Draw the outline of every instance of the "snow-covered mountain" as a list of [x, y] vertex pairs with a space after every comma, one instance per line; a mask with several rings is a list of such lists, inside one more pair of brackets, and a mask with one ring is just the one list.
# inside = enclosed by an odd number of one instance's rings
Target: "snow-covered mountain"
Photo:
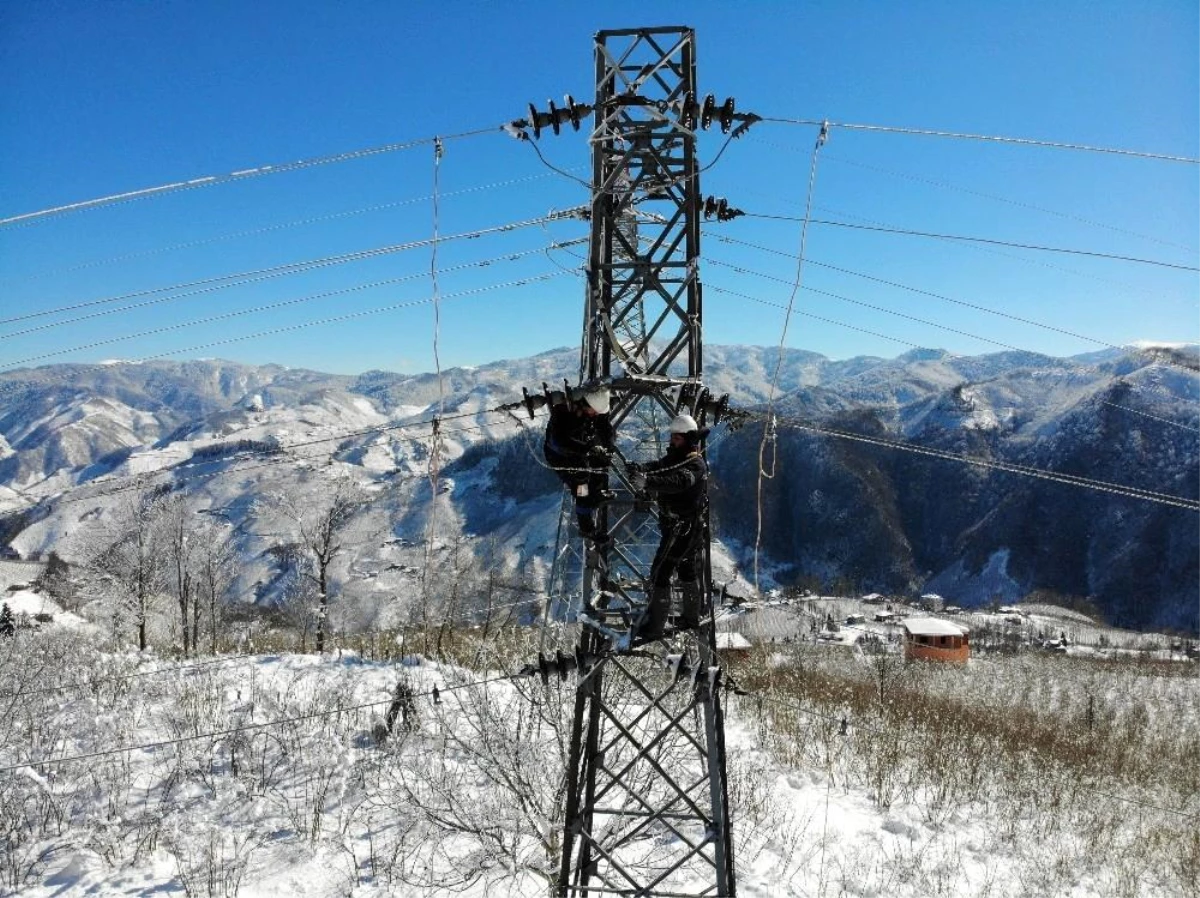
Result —
[[[759, 423], [713, 439], [717, 535], [731, 550], [726, 578], [750, 564], [750, 547], [761, 541], [763, 569], [781, 586], [799, 579], [902, 592], [932, 589], [963, 604], [1014, 600], [1037, 588], [1091, 600], [1117, 624], [1197, 627], [1198, 515], [1193, 511], [813, 433], [812, 426], [1127, 485], [1195, 500], [1199, 487], [1197, 347], [1143, 347], [1064, 359], [1012, 352], [967, 358], [924, 349], [890, 359], [862, 357], [837, 362], [806, 351], [744, 346], [708, 346], [705, 382], [743, 408], [763, 408], [779, 363], [772, 410], [779, 418], [776, 477], [763, 489], [763, 534], [757, 535]], [[355, 551], [340, 558], [333, 575], [365, 619], [385, 619], [416, 581], [431, 552], [467, 554], [506, 577], [538, 579], [554, 544], [560, 495], [556, 479], [539, 464], [540, 422], [489, 411], [520, 397], [520, 389], [574, 378], [578, 352], [563, 348], [528, 358], [416, 376], [371, 371], [358, 377], [218, 361], [53, 366], [0, 374], [0, 539], [25, 556], [54, 550], [66, 558], [85, 556], [94, 526], [153, 472], [187, 490], [196, 507], [230, 523], [244, 559], [239, 589], [249, 599], [277, 596], [285, 575], [279, 548], [289, 540], [286, 523], [264, 512], [264, 495], [319, 493], [324, 483], [349, 472], [372, 498], [355, 523]], [[422, 545], [434, 516], [434, 545]]]

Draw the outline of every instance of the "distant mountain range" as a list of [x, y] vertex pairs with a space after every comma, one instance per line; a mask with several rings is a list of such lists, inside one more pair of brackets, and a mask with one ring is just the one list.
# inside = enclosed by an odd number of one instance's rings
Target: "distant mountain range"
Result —
[[[724, 578], [752, 569], [755, 543], [765, 582], [909, 593], [935, 591], [961, 605], [1012, 602], [1037, 589], [1090, 601], [1113, 625], [1200, 628], [1200, 514], [1193, 510], [951, 460], [948, 454], [1054, 472], [1195, 500], [1200, 496], [1200, 354], [1196, 345], [1111, 350], [1067, 359], [1013, 352], [967, 358], [924, 349], [890, 359], [863, 357], [837, 361], [799, 350], [785, 350], [771, 407], [778, 425], [765, 433], [761, 415], [733, 433], [718, 427], [710, 446], [715, 530], [731, 556]], [[537, 462], [541, 422], [488, 411], [520, 397], [521, 388], [573, 379], [579, 354], [566, 349], [432, 376], [370, 372], [357, 376], [213, 361], [57, 365], [0, 374], [0, 538], [25, 556], [55, 550], [67, 557], [83, 553], [87, 533], [129, 486], [156, 473], [189, 487], [200, 506], [227, 519], [238, 534], [246, 596], [269, 599], [279, 574], [270, 546], [280, 540], [279, 522], [263, 519], [254, 499], [265, 492], [307, 489], [332, 468], [354, 471], [372, 489], [373, 501], [356, 530], [363, 538], [335, 572], [361, 616], [380, 620], [417, 571], [430, 505], [431, 416], [443, 418], [437, 441], [443, 493], [442, 539], [485, 545], [515, 571], [546, 570], [557, 524], [559, 485]], [[707, 346], [704, 381], [739, 407], [765, 412], [778, 357], [774, 347]], [[759, 478], [761, 448], [770, 478]]]

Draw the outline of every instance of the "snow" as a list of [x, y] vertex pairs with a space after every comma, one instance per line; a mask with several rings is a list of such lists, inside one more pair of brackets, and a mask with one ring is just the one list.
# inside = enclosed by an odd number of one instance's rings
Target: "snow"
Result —
[[911, 634], [921, 636], [963, 636], [968, 628], [938, 618], [928, 617], [913, 617], [905, 619], [902, 623], [903, 628]]
[[[173, 894], [374, 898], [385, 894], [429, 898], [444, 892], [387, 879], [381, 850], [399, 827], [405, 810], [382, 801], [378, 776], [396, 776], [396, 763], [424, 764], [446, 749], [428, 695], [435, 684], [442, 690], [443, 720], [458, 728], [452, 738], [468, 738], [468, 720], [454, 716], [456, 684], [470, 678], [491, 679], [504, 671], [467, 672], [412, 656], [393, 663], [367, 661], [346, 650], [323, 657], [288, 654], [229, 656], [186, 663], [97, 650], [85, 639], [70, 646], [70, 665], [94, 654], [88, 674], [74, 669], [62, 676], [68, 683], [134, 673], [105, 709], [101, 691], [93, 697], [53, 691], [52, 712], [71, 725], [51, 756], [60, 757], [177, 739], [171, 744], [88, 761], [102, 800], [84, 821], [73, 820], [41, 871], [21, 883], [19, 893], [27, 898]], [[1101, 898], [1117, 893], [1111, 854], [1093, 855], [1067, 829], [1047, 841], [1004, 838], [1003, 810], [952, 802], [936, 812], [925, 793], [897, 794], [884, 803], [838, 765], [840, 735], [825, 747], [811, 734], [788, 762], [770, 748], [754, 710], [778, 697], [761, 694], [727, 698], [725, 738], [732, 789], [738, 892], [744, 898], [797, 898], [828, 895], [922, 898], [933, 894], [1006, 898], [1037, 894]], [[370, 728], [381, 719], [402, 671], [416, 692], [423, 728], [411, 738], [428, 747], [407, 755], [392, 755], [369, 739]], [[0, 789], [14, 789], [18, 780], [51, 799], [71, 797], [82, 768], [65, 761], [0, 772]], [[526, 875], [498, 870], [495, 880], [474, 883], [458, 893], [468, 898], [524, 898], [545, 888]], [[231, 731], [242, 732], [245, 763], [274, 764], [270, 771], [231, 776]], [[1196, 679], [1177, 678], [1163, 697], [1171, 706], [1196, 708]], [[20, 613], [56, 612], [54, 604], [27, 590], [11, 595]], [[1184, 898], [1153, 878], [1141, 879], [1136, 894], [1150, 898]], [[985, 679], [1003, 662], [977, 659], [953, 677]], [[504, 679], [481, 686], [495, 703], [521, 699]], [[461, 842], [448, 861], [457, 866], [479, 863]], [[0, 739], [0, 769], [12, 763], [18, 749]], [[118, 834], [140, 831], [150, 840], [137, 849]], [[323, 820], [316, 834], [310, 805], [320, 794]], [[1047, 777], [1029, 772], [1039, 789], [1055, 787]], [[255, 787], [255, 776], [273, 776], [271, 788]], [[821, 716], [806, 717], [802, 706], [800, 720], [819, 727]], [[203, 884], [210, 868], [216, 877], [210, 893]], [[285, 757], [263, 752], [270, 746], [285, 747]], [[122, 696], [137, 713], [121, 714]], [[468, 776], [458, 788], [480, 789]], [[850, 729], [871, 726], [850, 716]], [[1147, 809], [1133, 808], [1128, 819], [1137, 820]], [[73, 699], [80, 710], [61, 715]], [[356, 709], [331, 715], [335, 707]]]

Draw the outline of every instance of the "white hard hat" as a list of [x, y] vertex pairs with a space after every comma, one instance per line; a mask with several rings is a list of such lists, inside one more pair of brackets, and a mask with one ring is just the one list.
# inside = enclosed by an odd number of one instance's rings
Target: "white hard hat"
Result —
[[681, 414], [674, 418], [671, 423], [669, 428], [670, 434], [685, 434], [698, 431], [699, 428], [695, 420], [689, 415], [685, 414]]
[[601, 414], [607, 414], [610, 410], [610, 394], [607, 387], [601, 386], [593, 389], [585, 393], [583, 397], [590, 408]]

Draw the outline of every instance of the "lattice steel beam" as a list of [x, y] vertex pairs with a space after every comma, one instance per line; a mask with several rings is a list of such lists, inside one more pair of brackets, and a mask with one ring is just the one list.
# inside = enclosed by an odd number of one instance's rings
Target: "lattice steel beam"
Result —
[[[583, 573], [581, 602], [587, 620], [575, 656], [579, 663], [568, 773], [566, 818], [558, 895], [617, 894], [644, 896], [736, 895], [727, 792], [720, 675], [711, 626], [630, 651], [628, 633], [647, 601], [650, 557], [658, 537], [655, 515], [630, 492], [620, 463], [610, 483], [618, 497], [600, 511], [613, 542], [591, 553]], [[707, 409], [702, 383], [702, 298], [699, 274], [701, 199], [695, 135], [695, 34], [690, 28], [672, 27], [599, 32], [595, 41], [597, 91], [590, 137], [593, 165], [591, 231], [580, 380], [609, 382], [613, 386], [612, 417], [624, 457], [642, 459], [662, 445], [661, 426], [684, 407], [702, 420]], [[711, 619], [710, 561], [705, 540], [702, 579], [705, 619]], [[533, 114], [533, 126], [557, 123], [553, 108], [548, 118]]]

